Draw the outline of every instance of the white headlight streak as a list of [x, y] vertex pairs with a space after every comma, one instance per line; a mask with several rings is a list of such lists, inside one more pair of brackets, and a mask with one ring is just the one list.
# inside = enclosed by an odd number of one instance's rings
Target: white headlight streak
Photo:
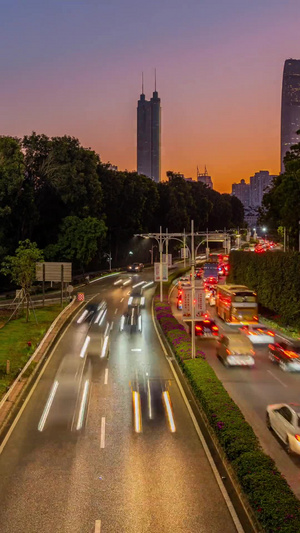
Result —
[[56, 380], [53, 385], [50, 392], [48, 399], [46, 404], [41, 418], [39, 423], [38, 428], [39, 431], [43, 431], [49, 412], [55, 396], [57, 388], [58, 388], [59, 382]]
[[87, 315], [88, 314], [88, 310], [85, 310], [79, 318], [78, 317], [77, 324], [83, 323], [82, 322]]
[[86, 351], [90, 341], [90, 337], [88, 336], [87, 336], [81, 350], [80, 355], [81, 358], [85, 358], [84, 357], [86, 353]]
[[82, 428], [83, 424], [84, 416], [86, 407], [88, 392], [89, 384], [89, 380], [86, 380], [85, 383], [81, 401], [78, 419], [76, 429], [78, 430]]

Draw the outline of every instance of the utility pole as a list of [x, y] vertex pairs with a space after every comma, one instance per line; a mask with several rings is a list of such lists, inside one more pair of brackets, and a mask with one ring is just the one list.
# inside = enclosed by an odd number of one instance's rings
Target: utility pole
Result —
[[169, 262], [168, 259], [168, 228], [166, 228], [166, 260], [167, 266]]
[[163, 300], [163, 287], [162, 283], [163, 283], [162, 279], [163, 275], [162, 256], [163, 249], [162, 232], [162, 226], [160, 226], [159, 248], [160, 258], [160, 302], [164, 301]]
[[299, 225], [298, 228], [299, 228], [298, 231], [298, 250], [300, 253], [300, 221], [299, 219], [298, 224]]
[[186, 241], [185, 228], [184, 231], [183, 239], [184, 249], [184, 269], [186, 266]]
[[192, 255], [191, 262], [192, 286], [192, 330], [191, 334], [192, 344], [192, 359], [196, 358], [195, 357], [195, 257], [194, 236], [194, 222], [195, 221], [191, 220], [191, 251]]
[[284, 252], [286, 252], [286, 227], [284, 227]]

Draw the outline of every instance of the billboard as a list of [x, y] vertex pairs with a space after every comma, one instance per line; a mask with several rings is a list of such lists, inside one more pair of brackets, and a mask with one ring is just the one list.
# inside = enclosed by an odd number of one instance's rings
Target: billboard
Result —
[[168, 263], [168, 266], [169, 268], [172, 267], [172, 254], [163, 254], [163, 263]]
[[45, 262], [43, 263], [36, 263], [36, 277], [37, 281], [43, 281], [43, 269], [44, 271], [44, 281], [63, 282], [72, 282], [72, 263], [68, 262]]
[[185, 288], [187, 287], [184, 287], [182, 296], [182, 318], [184, 319], [188, 319], [190, 320], [192, 316], [192, 291], [191, 287]]
[[[183, 291], [182, 304], [182, 318], [186, 320], [192, 320], [192, 287], [184, 287]], [[195, 309], [195, 313], [194, 318], [197, 319], [206, 311], [206, 307], [205, 292], [203, 288], [195, 288], [195, 299], [194, 303]]]
[[[154, 265], [154, 281], [161, 281], [160, 272], [160, 266], [161, 266], [159, 262], [155, 262]], [[168, 267], [167, 263], [162, 263], [162, 281], [168, 281]]]
[[205, 292], [203, 288], [196, 288], [195, 291], [195, 318], [199, 318], [202, 314], [206, 312], [206, 307]]

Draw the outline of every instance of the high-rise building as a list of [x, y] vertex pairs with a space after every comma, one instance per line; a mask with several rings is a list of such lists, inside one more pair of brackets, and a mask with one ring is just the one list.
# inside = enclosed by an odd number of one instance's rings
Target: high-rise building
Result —
[[205, 165], [205, 169], [204, 173], [199, 173], [199, 170], [197, 166], [197, 181], [200, 182], [204, 183], [208, 187], [212, 189], [213, 189], [213, 184], [211, 176], [208, 175], [208, 172], [206, 167]]
[[283, 160], [286, 152], [290, 150], [291, 145], [300, 142], [300, 137], [295, 134], [300, 128], [300, 60], [289, 59], [285, 61], [283, 73], [282, 92], [281, 121], [281, 172], [285, 172]]
[[250, 203], [250, 184], [247, 184], [244, 179], [241, 179], [240, 183], [236, 183], [232, 184], [232, 196], [236, 196], [242, 203], [245, 207], [249, 207]]
[[157, 182], [160, 182], [161, 166], [161, 112], [160, 99], [156, 90], [156, 78], [155, 81], [155, 90], [151, 99], [148, 102], [145, 97], [143, 83], [142, 84], [142, 93], [138, 101], [137, 112], [137, 173], [145, 175]]
[[243, 204], [245, 211], [245, 221], [251, 226], [256, 225], [259, 209], [262, 203], [263, 196], [269, 189], [275, 176], [269, 174], [269, 171], [259, 171], [250, 177], [250, 184], [246, 183], [244, 179], [237, 183], [232, 184], [232, 196], [236, 196]]

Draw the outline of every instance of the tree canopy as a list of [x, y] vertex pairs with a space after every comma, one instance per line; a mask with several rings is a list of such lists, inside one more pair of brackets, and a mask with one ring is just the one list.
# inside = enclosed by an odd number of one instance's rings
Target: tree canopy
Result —
[[76, 269], [99, 267], [103, 258], [103, 252], [111, 252], [114, 264], [121, 264], [128, 259], [128, 243], [135, 233], [145, 233], [158, 231], [160, 225], [172, 232], [189, 230], [191, 218], [195, 223], [195, 230], [210, 230], [242, 226], [244, 212], [242, 205], [236, 198], [212, 190], [201, 183], [185, 181], [179, 174], [169, 172], [169, 182], [157, 183], [145, 176], [132, 172], [112, 170], [109, 164], [104, 164], [93, 150], [82, 147], [78, 139], [66, 135], [62, 137], [50, 137], [35, 132], [23, 138], [0, 137], [0, 262], [7, 255], [12, 255], [20, 242], [28, 239], [37, 243], [38, 247], [45, 251], [45, 257], [50, 260], [72, 260]]
[[[291, 245], [298, 248], [298, 237], [300, 214], [300, 143], [292, 146], [290, 151], [286, 155], [284, 159], [285, 172], [274, 179], [272, 188], [264, 195], [262, 205], [260, 212], [260, 223], [267, 225], [268, 229], [274, 232], [278, 231], [280, 227], [285, 227]], [[296, 134], [300, 134], [299, 129]]]

